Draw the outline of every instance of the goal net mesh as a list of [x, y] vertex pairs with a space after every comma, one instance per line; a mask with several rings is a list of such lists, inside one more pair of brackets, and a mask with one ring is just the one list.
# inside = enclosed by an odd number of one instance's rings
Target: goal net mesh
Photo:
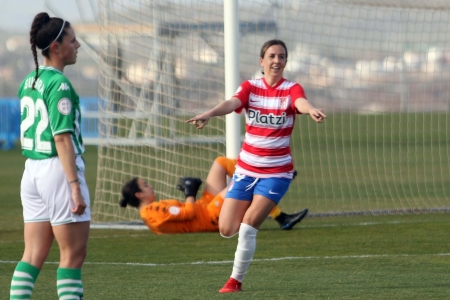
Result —
[[[240, 81], [261, 77], [258, 52], [265, 41], [275, 38], [285, 41], [289, 52], [284, 77], [302, 85], [310, 102], [316, 107], [322, 108], [328, 117], [323, 124], [317, 124], [308, 116], [298, 115], [291, 143], [294, 164], [298, 174], [280, 205], [281, 209], [289, 213], [307, 207], [313, 215], [342, 214], [366, 214], [447, 210], [450, 206], [450, 138], [449, 92], [450, 72], [450, 4], [446, 1], [382, 1], [287, 1], [252, 0], [239, 2], [239, 32]], [[224, 100], [224, 21], [223, 2], [214, 0], [195, 1], [99, 0], [100, 60], [98, 171], [93, 213], [93, 222], [126, 222], [139, 220], [137, 209], [122, 209], [118, 205], [122, 184], [133, 177], [142, 177], [154, 187], [159, 199], [183, 199], [182, 194], [174, 188], [180, 176], [194, 176], [205, 179], [210, 166], [216, 157], [225, 154], [225, 117], [213, 118], [201, 132], [184, 121]]]

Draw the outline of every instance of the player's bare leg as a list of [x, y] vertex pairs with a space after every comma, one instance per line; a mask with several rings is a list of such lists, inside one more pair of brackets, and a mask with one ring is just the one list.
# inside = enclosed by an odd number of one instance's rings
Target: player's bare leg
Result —
[[22, 259], [17, 265], [14, 272], [11, 282], [10, 295], [10, 299], [24, 299], [25, 297], [30, 298], [34, 288], [34, 284], [47, 257], [53, 241], [53, 233], [51, 227], [50, 222], [31, 222], [24, 224], [24, 235], [25, 247]]
[[60, 250], [60, 264], [57, 273], [57, 285], [58, 295], [60, 298], [64, 296], [75, 296], [82, 297], [84, 292], [81, 277], [81, 268], [87, 253], [87, 245], [89, 233], [90, 221], [59, 225], [52, 228]]
[[[218, 291], [221, 293], [240, 292], [242, 286], [242, 282], [247, 271], [256, 249], [256, 236], [259, 228], [276, 204], [271, 200], [261, 195], [254, 195], [252, 202], [246, 201], [233, 200], [229, 205], [228, 209], [244, 208], [246, 204], [250, 204], [246, 210], [242, 218], [242, 222], [239, 227], [239, 237], [233, 265], [233, 270], [230, 278], [224, 286]], [[234, 221], [232, 229], [236, 228], [235, 219]], [[222, 217], [222, 213], [219, 222], [220, 223]], [[232, 230], [227, 233], [234, 232]], [[227, 220], [222, 221], [227, 223]], [[223, 234], [221, 228], [221, 234]]]

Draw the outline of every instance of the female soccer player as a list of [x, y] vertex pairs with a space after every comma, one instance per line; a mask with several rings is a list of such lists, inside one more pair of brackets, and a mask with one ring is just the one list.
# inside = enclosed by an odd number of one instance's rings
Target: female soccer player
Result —
[[[186, 177], [180, 179], [180, 184], [176, 187], [184, 192], [186, 197], [186, 201], [182, 202], [175, 200], [163, 200], [155, 202], [156, 196], [152, 187], [140, 178], [134, 178], [126, 183], [122, 189], [122, 200], [118, 203], [122, 208], [128, 205], [135, 207], [139, 210], [141, 218], [151, 231], [157, 234], [167, 234], [197, 232], [211, 232], [218, 231], [218, 220], [223, 201], [226, 191], [226, 178], [227, 174], [231, 178], [235, 170], [236, 160], [218, 156], [212, 165], [205, 183], [206, 186], [200, 199], [195, 201], [196, 194], [202, 182], [200, 179]], [[300, 212], [293, 214], [285, 214], [275, 207], [270, 214], [273, 219], [277, 221], [282, 229], [290, 229], [304, 218], [309, 210], [305, 209]]]
[[287, 80], [283, 78], [283, 72], [287, 61], [288, 53], [285, 43], [280, 40], [269, 40], [262, 46], [260, 54], [260, 64], [263, 68], [264, 77], [259, 79], [245, 81], [238, 89], [232, 98], [219, 104], [215, 107], [186, 121], [193, 124], [199, 129], [203, 128], [208, 122], [211, 117], [225, 115], [232, 112], [241, 113], [244, 108], [246, 112], [246, 130], [245, 139], [239, 156], [235, 173], [229, 185], [219, 219], [219, 230], [222, 237], [230, 238], [239, 232], [239, 237], [231, 277], [219, 291], [220, 293], [239, 292], [245, 275], [248, 269], [256, 248], [256, 236], [259, 228], [269, 213], [281, 199], [288, 189], [293, 176], [293, 164], [289, 145], [296, 114], [308, 114], [317, 122], [321, 122], [326, 116], [320, 109], [316, 109], [307, 101], [302, 87], [298, 84]]
[[[57, 291], [59, 299], [83, 299], [83, 286], [81, 278], [81, 268], [86, 256], [90, 222], [90, 198], [84, 175], [85, 167], [81, 155], [85, 152], [80, 131], [80, 113], [79, 98], [70, 82], [63, 73], [65, 67], [76, 63], [77, 50], [80, 46], [70, 23], [59, 18], [51, 18], [46, 12], [35, 15], [30, 32], [30, 42], [36, 69], [27, 76], [20, 86], [18, 93], [21, 105], [21, 140], [22, 154], [27, 158], [21, 184], [21, 199], [23, 208], [25, 249], [21, 260], [17, 265], [11, 280], [10, 299], [30, 299], [36, 279], [50, 250], [53, 240], [57, 241], [60, 253], [60, 262], [57, 271]], [[41, 49], [44, 58], [43, 65], [38, 66], [37, 48]]]

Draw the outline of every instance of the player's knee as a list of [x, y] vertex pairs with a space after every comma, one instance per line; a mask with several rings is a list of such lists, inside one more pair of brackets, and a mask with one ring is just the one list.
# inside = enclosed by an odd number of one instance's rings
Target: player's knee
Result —
[[67, 267], [77, 268], [81, 268], [87, 255], [87, 247], [76, 247], [78, 248], [73, 247], [75, 248], [64, 249], [60, 249], [60, 257], [61, 263]]
[[225, 238], [231, 238], [237, 234], [238, 232], [239, 231], [224, 230], [220, 230], [220, 235]]

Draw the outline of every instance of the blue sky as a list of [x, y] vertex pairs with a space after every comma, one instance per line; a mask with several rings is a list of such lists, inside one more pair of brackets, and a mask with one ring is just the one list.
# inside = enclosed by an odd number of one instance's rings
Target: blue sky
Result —
[[32, 20], [37, 13], [44, 11], [48, 12], [52, 16], [56, 16], [67, 19], [69, 22], [73, 23], [80, 22], [82, 19], [77, 5], [77, 1], [84, 11], [84, 18], [92, 18], [91, 3], [96, 3], [96, 0], [17, 0], [10, 1], [2, 1], [1, 9], [2, 11], [2, 16], [0, 19], [0, 30], [21, 33], [27, 33], [30, 29]]

